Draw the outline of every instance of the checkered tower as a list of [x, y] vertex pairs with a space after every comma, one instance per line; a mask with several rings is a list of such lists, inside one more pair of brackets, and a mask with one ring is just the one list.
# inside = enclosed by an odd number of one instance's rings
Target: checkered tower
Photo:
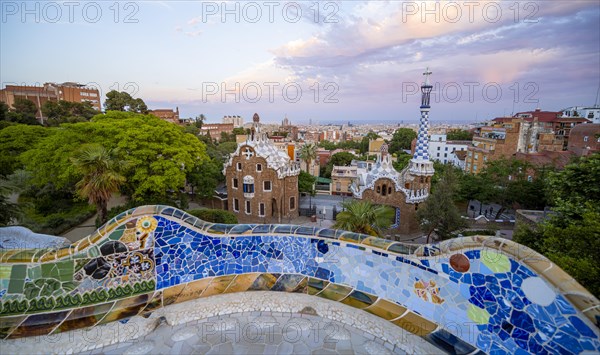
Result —
[[429, 76], [433, 73], [427, 68], [426, 72], [422, 74], [425, 76], [425, 82], [421, 85], [422, 99], [420, 109], [421, 115], [417, 141], [414, 154], [411, 160], [410, 173], [417, 176], [432, 176], [434, 172], [433, 163], [429, 160], [428, 149], [429, 140], [428, 133], [429, 125], [430, 95], [433, 88], [429, 81]]

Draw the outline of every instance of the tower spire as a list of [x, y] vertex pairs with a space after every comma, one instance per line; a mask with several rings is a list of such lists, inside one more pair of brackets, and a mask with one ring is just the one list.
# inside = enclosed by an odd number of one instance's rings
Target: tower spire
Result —
[[422, 96], [420, 109], [421, 115], [417, 141], [415, 152], [411, 161], [411, 166], [410, 170], [413, 175], [422, 176], [429, 176], [433, 175], [433, 163], [429, 160], [428, 147], [429, 139], [428, 135], [429, 123], [428, 117], [430, 108], [430, 96], [433, 86], [430, 84], [429, 77], [432, 73], [428, 67], [423, 74], [425, 77], [425, 81], [421, 87]]

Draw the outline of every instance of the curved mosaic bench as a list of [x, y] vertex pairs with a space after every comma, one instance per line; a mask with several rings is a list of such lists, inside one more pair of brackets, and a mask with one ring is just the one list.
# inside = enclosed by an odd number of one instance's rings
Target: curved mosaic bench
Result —
[[381, 317], [449, 352], [472, 353], [479, 351], [490, 353], [575, 353], [600, 350], [598, 322], [600, 318], [600, 302], [553, 263], [530, 249], [504, 239], [484, 237], [459, 238], [432, 245], [410, 245], [345, 231], [290, 225], [228, 225], [207, 223], [171, 206], [145, 206], [122, 213], [93, 234], [67, 248], [57, 250], [45, 249], [9, 250], [0, 253], [0, 339], [52, 334], [129, 318], [135, 315], [147, 316], [160, 307], [197, 298], [227, 293], [260, 290], [304, 293], [343, 303]]

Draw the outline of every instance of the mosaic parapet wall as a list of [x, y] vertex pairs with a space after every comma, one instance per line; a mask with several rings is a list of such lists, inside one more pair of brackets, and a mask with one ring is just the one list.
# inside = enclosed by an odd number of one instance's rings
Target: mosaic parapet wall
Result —
[[442, 350], [459, 353], [484, 352], [576, 353], [600, 350], [599, 332], [600, 302], [553, 263], [530, 249], [504, 239], [484, 237], [459, 238], [428, 246], [409, 245], [345, 231], [290, 225], [228, 225], [207, 223], [174, 208], [163, 206], [145, 206], [125, 212], [116, 217], [92, 235], [66, 248], [57, 250], [45, 249], [9, 250], [0, 253], [0, 339], [52, 334], [129, 318], [136, 315], [148, 316], [158, 308], [183, 301], [226, 293], [262, 290], [304, 293], [343, 303], [376, 315], [399, 326], [399, 331], [407, 331], [421, 336]]

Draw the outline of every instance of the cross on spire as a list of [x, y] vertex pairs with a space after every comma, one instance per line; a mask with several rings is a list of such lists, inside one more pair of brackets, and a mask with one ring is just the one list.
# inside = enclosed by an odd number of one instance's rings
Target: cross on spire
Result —
[[254, 153], [250, 148], [246, 147], [245, 151], [241, 154], [245, 155], [247, 160], [249, 160], [254, 154]]
[[429, 75], [433, 74], [432, 73], [429, 69], [428, 66], [426, 70], [423, 74], [426, 78], [425, 83], [425, 85], [429, 85], [430, 84], [429, 79]]

